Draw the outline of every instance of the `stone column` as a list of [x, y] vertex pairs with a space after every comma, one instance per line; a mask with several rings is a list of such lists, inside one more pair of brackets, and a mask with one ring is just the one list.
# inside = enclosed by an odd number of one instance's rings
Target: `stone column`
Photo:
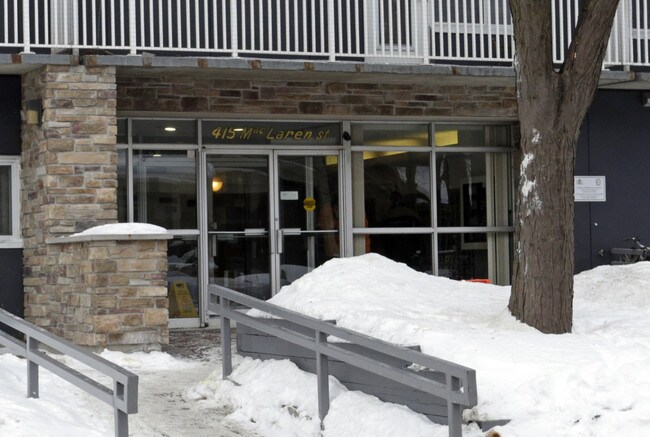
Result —
[[67, 296], [76, 285], [73, 280], [76, 266], [59, 263], [60, 245], [46, 245], [48, 239], [72, 234], [97, 225], [117, 222], [116, 80], [114, 67], [88, 67], [81, 65], [59, 66], [50, 65], [24, 75], [22, 80], [23, 114], [28, 101], [40, 101], [43, 113], [37, 124], [28, 124], [24, 117], [22, 125], [22, 229], [24, 249], [25, 318], [58, 335], [70, 338], [65, 331], [72, 317]]

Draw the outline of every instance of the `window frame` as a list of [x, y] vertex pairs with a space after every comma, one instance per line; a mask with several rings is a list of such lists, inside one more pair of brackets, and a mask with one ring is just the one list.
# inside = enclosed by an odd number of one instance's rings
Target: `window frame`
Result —
[[0, 249], [15, 248], [22, 248], [23, 244], [21, 234], [21, 226], [20, 222], [21, 212], [21, 207], [20, 194], [21, 190], [20, 169], [20, 156], [12, 156], [0, 155], [0, 166], [9, 167], [12, 187], [10, 196], [11, 198], [9, 206], [11, 210], [12, 229], [10, 234], [0, 234]]

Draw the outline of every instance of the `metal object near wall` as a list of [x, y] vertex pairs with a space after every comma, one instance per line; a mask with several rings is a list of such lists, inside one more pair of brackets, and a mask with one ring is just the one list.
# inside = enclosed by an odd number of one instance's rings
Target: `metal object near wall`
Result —
[[[13, 354], [24, 357], [27, 362], [27, 397], [34, 398], [39, 398], [39, 366], [44, 368], [85, 391], [89, 394], [113, 407], [115, 414], [115, 437], [128, 437], [128, 414], [138, 413], [138, 376], [121, 367], [110, 362], [40, 328], [0, 308], [0, 323], [5, 325], [25, 335], [26, 342], [20, 341], [0, 329], [0, 343], [9, 349]], [[112, 379], [112, 387], [108, 387], [61, 363], [38, 349], [41, 345], [74, 359]]]
[[[475, 370], [424, 354], [419, 351], [395, 345], [337, 326], [330, 322], [315, 319], [251, 297], [227, 288], [211, 284], [209, 310], [221, 315], [222, 353], [223, 358], [222, 369], [223, 378], [227, 378], [232, 372], [230, 336], [230, 320], [294, 344], [313, 352], [318, 384], [318, 396], [319, 416], [322, 422], [329, 409], [329, 392], [328, 379], [330, 372], [330, 360], [336, 360], [366, 371], [413, 389], [430, 395], [442, 401], [444, 407], [438, 410], [436, 415], [449, 425], [449, 437], [462, 437], [462, 410], [477, 405], [477, 387]], [[268, 324], [262, 319], [251, 317], [231, 307], [231, 303], [258, 310], [278, 319], [283, 319], [291, 324]], [[405, 362], [434, 371], [420, 374], [404, 368]], [[327, 340], [329, 335], [349, 343], [344, 346]]]

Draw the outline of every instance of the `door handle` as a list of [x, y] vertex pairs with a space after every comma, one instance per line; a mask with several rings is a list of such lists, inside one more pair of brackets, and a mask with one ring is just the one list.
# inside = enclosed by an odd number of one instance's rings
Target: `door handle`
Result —
[[290, 236], [301, 235], [301, 228], [288, 228], [284, 229], [277, 229], [277, 253], [279, 254], [283, 253], [284, 249], [284, 236]]
[[277, 253], [282, 255], [283, 251], [284, 229], [278, 229], [277, 232]]
[[266, 231], [264, 228], [246, 228], [244, 231], [244, 235], [247, 236], [256, 236], [265, 235]]

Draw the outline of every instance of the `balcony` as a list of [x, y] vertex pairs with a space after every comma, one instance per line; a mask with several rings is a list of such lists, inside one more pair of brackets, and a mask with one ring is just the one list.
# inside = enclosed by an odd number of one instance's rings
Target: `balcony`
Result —
[[[409, 65], [437, 64], [446, 65], [511, 66], [514, 50], [511, 19], [507, 0], [0, 0], [0, 53], [53, 53], [72, 50], [128, 55], [147, 53], [158, 55], [275, 59]], [[621, 0], [603, 67], [627, 70], [633, 67], [650, 66], [650, 14], [647, 0]], [[570, 41], [577, 16], [579, 0], [551, 0], [554, 23], [553, 57], [559, 63]]]

